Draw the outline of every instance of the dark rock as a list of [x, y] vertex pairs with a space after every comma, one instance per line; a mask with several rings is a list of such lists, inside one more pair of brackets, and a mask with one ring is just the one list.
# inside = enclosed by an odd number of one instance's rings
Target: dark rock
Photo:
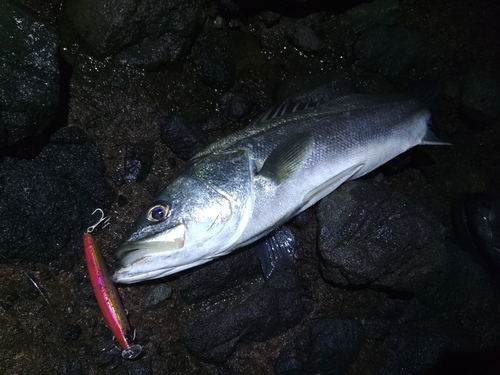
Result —
[[39, 156], [32, 160], [17, 160], [7, 159], [0, 164], [0, 245], [4, 255], [13, 260], [44, 262], [51, 261], [55, 264], [70, 266], [81, 257], [81, 236], [86, 228], [93, 220], [91, 214], [96, 207], [106, 208], [110, 206], [113, 199], [113, 194], [103, 175], [103, 166], [99, 153], [82, 131], [75, 127], [61, 129], [55, 133], [49, 145], [45, 147]]
[[210, 131], [219, 130], [223, 129], [226, 125], [226, 123], [222, 118], [213, 116], [208, 118], [201, 124], [202, 129], [205, 131]]
[[83, 369], [80, 361], [76, 358], [67, 358], [63, 363], [60, 368], [60, 369], [57, 374], [60, 375], [84, 375]]
[[408, 373], [421, 373], [445, 351], [453, 349], [495, 345], [498, 322], [497, 310], [498, 300], [483, 269], [471, 260], [469, 256], [447, 241], [440, 223], [422, 207], [381, 185], [370, 181], [356, 181], [345, 184], [318, 204], [318, 218], [320, 227], [319, 248], [322, 258], [321, 272], [327, 281], [340, 285], [384, 291], [391, 298], [381, 298], [381, 294], [360, 293], [355, 306], [360, 310], [370, 311], [365, 319], [367, 334], [371, 339], [384, 340], [384, 346], [380, 349], [385, 358], [382, 368], [374, 368], [363, 373], [373, 374], [384, 373], [388, 374]]
[[222, 363], [229, 357], [240, 341], [263, 341], [285, 331], [298, 323], [304, 314], [304, 309], [301, 299], [301, 289], [298, 283], [298, 279], [292, 269], [287, 269], [271, 278], [259, 289], [242, 302], [229, 307], [208, 313], [205, 311], [197, 316], [187, 327], [184, 334], [184, 342], [188, 350], [203, 361], [214, 363]]
[[38, 134], [50, 125], [54, 117], [59, 98], [59, 69], [57, 60], [58, 36], [54, 28], [7, 1], [2, 1], [0, 5], [0, 42], [1, 46], [0, 65], [0, 147], [8, 146], [20, 141], [27, 136]]
[[130, 182], [134, 181], [141, 182], [146, 178], [150, 171], [153, 163], [154, 151], [154, 144], [144, 143], [135, 143], [127, 145], [126, 150], [124, 168], [124, 179], [126, 182]]
[[334, 193], [321, 201], [318, 207], [318, 218], [320, 223], [319, 248], [323, 260], [321, 268], [323, 277], [329, 282], [340, 285], [361, 285], [389, 291], [396, 290], [414, 293], [420, 293], [428, 284], [436, 281], [446, 263], [447, 253], [446, 247], [440, 239], [443, 235], [444, 228], [435, 217], [426, 212], [424, 208], [413, 203], [406, 198], [390, 190], [379, 184], [368, 181], [357, 181], [345, 184]]
[[453, 208], [453, 225], [456, 236], [462, 248], [481, 260], [481, 264], [489, 270], [496, 274], [500, 274], [500, 228], [498, 224], [500, 222], [497, 216], [500, 206], [500, 201], [493, 196], [483, 193], [474, 193], [470, 194], [465, 194], [456, 201]]
[[157, 284], [148, 292], [146, 296], [142, 305], [142, 310], [155, 310], [165, 305], [167, 301], [172, 295], [172, 287], [166, 284]]
[[116, 55], [116, 59], [124, 65], [130, 66], [136, 69], [153, 70], [159, 68], [163, 65], [181, 60], [188, 48], [189, 44], [187, 39], [173, 34], [168, 33], [157, 39], [146, 38], [136, 45], [130, 46], [125, 50]]
[[64, 4], [63, 15], [61, 19], [62, 32], [66, 39], [64, 43], [69, 46], [74, 42], [82, 43], [91, 55], [102, 57], [113, 56], [119, 54], [118, 59], [135, 66], [150, 69], [163, 64], [178, 60], [185, 53], [201, 22], [201, 1], [186, 2], [178, 0], [159, 2], [152, 0], [142, 1], [138, 3], [115, 0], [102, 1], [96, 0], [87, 1], [77, 0], [70, 0]]
[[355, 32], [361, 32], [381, 26], [391, 26], [396, 23], [399, 13], [399, 2], [396, 0], [376, 0], [369, 3], [363, 3], [349, 10], [345, 14], [341, 15], [344, 27], [352, 30]]
[[423, 374], [438, 359], [440, 354], [448, 350], [452, 349], [454, 345], [449, 337], [441, 335], [437, 333], [425, 335], [419, 335], [418, 332], [408, 332], [402, 328], [399, 334], [394, 335], [384, 341], [382, 347], [385, 353], [384, 362], [381, 369], [376, 372], [368, 372], [371, 374], [389, 374], [393, 375], [402, 374]]
[[147, 357], [143, 358], [139, 359], [141, 360], [127, 361], [126, 364], [127, 370], [127, 374], [132, 375], [151, 375], [153, 374], [153, 370], [151, 366], [151, 359], [150, 357]]
[[6, 285], [2, 285], [0, 289], [0, 308], [4, 310], [8, 310], [13, 307], [15, 303], [19, 298], [19, 296], [10, 286]]
[[64, 341], [65, 342], [77, 340], [80, 336], [82, 332], [82, 331], [79, 325], [73, 324], [65, 324], [62, 328], [60, 332], [60, 336], [63, 342]]
[[351, 319], [323, 318], [310, 321], [295, 339], [293, 344], [282, 349], [275, 363], [275, 374], [281, 375], [318, 374], [340, 375], [345, 374], [348, 368], [357, 358], [364, 341], [364, 328], [358, 321]]
[[121, 207], [122, 207], [128, 204], [129, 202], [129, 201], [125, 196], [121, 195], [119, 195], [117, 201], [118, 205]]
[[249, 250], [234, 253], [203, 266], [193, 272], [186, 273], [180, 277], [175, 286], [175, 290], [189, 303], [200, 302], [225, 290], [240, 283], [242, 278], [248, 278], [253, 277], [261, 273], [261, 268], [254, 250]]
[[319, 103], [325, 102], [338, 97], [356, 92], [369, 94], [390, 91], [388, 85], [373, 78], [360, 77], [348, 75], [321, 74], [301, 77], [286, 80], [279, 83], [275, 91], [275, 98], [278, 102], [285, 99], [289, 99], [293, 101]]
[[179, 158], [185, 161], [189, 159], [195, 154], [200, 151], [208, 145], [208, 135], [202, 129], [200, 122], [200, 120], [188, 115], [175, 114], [167, 117], [163, 117], [158, 120], [158, 124], [160, 131], [161, 141], [167, 145]]
[[273, 12], [269, 11], [266, 11], [261, 13], [259, 17], [262, 22], [268, 27], [270, 27], [276, 25], [279, 21], [281, 17], [282, 16], [278, 13]]
[[300, 77], [283, 81], [279, 83], [276, 89], [276, 99], [278, 102], [285, 99], [289, 99], [295, 101], [307, 102], [309, 101], [317, 103], [328, 101], [336, 97], [350, 93], [354, 90], [351, 80], [342, 76], [324, 75], [316, 75], [314, 76]]
[[217, 103], [223, 116], [229, 121], [239, 121], [248, 118], [254, 105], [254, 101], [245, 94], [237, 93], [224, 93]]
[[235, 78], [235, 68], [231, 61], [212, 50], [204, 50], [193, 60], [193, 64], [198, 73], [199, 79], [204, 83], [211, 86], [222, 89], [229, 89], [234, 84]]
[[308, 14], [322, 12], [326, 12], [339, 14], [362, 2], [362, 0], [351, 0], [347, 1], [333, 0], [276, 0], [272, 1], [266, 0], [218, 0], [219, 11], [225, 17], [243, 17], [258, 14], [265, 11], [273, 11], [291, 17], [303, 17]]
[[354, 50], [358, 64], [370, 70], [381, 74], [391, 79], [396, 79], [418, 65], [419, 61], [424, 57], [423, 52], [422, 43], [419, 36], [415, 31], [400, 27], [380, 27], [369, 31], [362, 35], [360, 39], [355, 43]]
[[313, 29], [307, 26], [303, 25], [297, 25], [293, 30], [287, 33], [287, 36], [293, 45], [299, 50], [304, 53], [312, 53], [317, 52], [321, 49], [322, 45], [321, 41], [316, 34]]
[[231, 30], [237, 30], [241, 28], [242, 24], [240, 20], [238, 19], [230, 19], [228, 22], [228, 28]]
[[484, 71], [475, 70], [468, 73], [464, 78], [460, 102], [460, 110], [469, 120], [480, 123], [489, 121], [499, 116], [500, 112], [500, 77]]

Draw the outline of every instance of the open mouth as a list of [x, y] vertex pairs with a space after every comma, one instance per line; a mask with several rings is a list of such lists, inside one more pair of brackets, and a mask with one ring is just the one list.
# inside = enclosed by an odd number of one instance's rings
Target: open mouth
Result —
[[132, 242], [127, 241], [117, 249], [115, 255], [116, 259], [120, 260], [124, 263], [130, 264], [145, 256], [155, 254], [160, 254], [168, 251], [181, 249], [184, 245], [186, 231], [186, 227], [182, 224], [179, 224], [163, 232]]

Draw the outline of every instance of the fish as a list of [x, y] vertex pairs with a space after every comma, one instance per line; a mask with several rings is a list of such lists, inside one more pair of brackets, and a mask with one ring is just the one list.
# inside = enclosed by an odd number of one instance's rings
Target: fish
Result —
[[113, 278], [114, 282], [127, 284], [163, 277], [203, 264], [247, 245], [255, 245], [266, 279], [270, 277], [293, 256], [293, 233], [283, 224], [332, 192], [345, 182], [365, 175], [400, 154], [417, 145], [444, 145], [429, 128], [431, 114], [427, 106], [434, 95], [427, 90], [421, 90], [417, 95], [395, 93], [376, 95], [352, 94], [339, 97], [323, 103], [285, 101], [267, 111], [257, 120], [245, 128], [215, 142], [191, 158], [168, 185], [139, 216], [130, 232], [116, 251]]
[[142, 349], [141, 345], [133, 343], [134, 334], [131, 327], [116, 288], [111, 279], [104, 259], [96, 244], [94, 237], [91, 233], [86, 232], [83, 236], [84, 251], [89, 275], [95, 296], [107, 324], [122, 349], [122, 357], [126, 359], [134, 359], [141, 353]]

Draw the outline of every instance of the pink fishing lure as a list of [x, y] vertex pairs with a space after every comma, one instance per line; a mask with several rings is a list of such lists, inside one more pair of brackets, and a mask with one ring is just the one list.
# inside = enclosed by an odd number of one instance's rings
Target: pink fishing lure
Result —
[[118, 343], [122, 349], [122, 357], [128, 359], [136, 358], [142, 351], [142, 346], [133, 343], [133, 339], [134, 335], [115, 286], [110, 278], [105, 260], [97, 247], [93, 236], [89, 233], [84, 233], [83, 238], [84, 248], [88, 271], [97, 301], [108, 326], [114, 335]]

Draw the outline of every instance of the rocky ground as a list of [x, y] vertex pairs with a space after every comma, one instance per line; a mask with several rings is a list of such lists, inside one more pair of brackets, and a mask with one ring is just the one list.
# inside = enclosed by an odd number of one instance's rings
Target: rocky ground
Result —
[[[457, 244], [452, 227], [452, 205], [463, 193], [480, 192], [500, 195], [500, 121], [500, 13], [494, 1], [377, 0], [371, 3], [324, 1], [171, 1], [75, 0], [60, 1], [0, 0], [0, 254], [12, 261], [0, 259], [0, 373], [5, 374], [415, 374], [495, 374], [499, 366], [500, 322], [498, 280]], [[442, 98], [433, 109], [433, 131], [452, 147], [416, 147], [363, 179], [348, 183], [289, 223], [297, 242], [297, 256], [292, 266], [265, 283], [253, 249], [246, 249], [196, 269], [164, 279], [118, 288], [144, 353], [134, 361], [122, 359], [95, 301], [83, 260], [82, 234], [95, 220], [91, 211], [100, 206], [113, 220], [95, 236], [107, 260], [141, 210], [163, 188], [189, 157], [212, 141], [245, 126], [276, 101], [286, 97], [328, 98], [350, 92], [376, 93], [403, 90], [419, 82], [437, 79], [443, 88]]]

